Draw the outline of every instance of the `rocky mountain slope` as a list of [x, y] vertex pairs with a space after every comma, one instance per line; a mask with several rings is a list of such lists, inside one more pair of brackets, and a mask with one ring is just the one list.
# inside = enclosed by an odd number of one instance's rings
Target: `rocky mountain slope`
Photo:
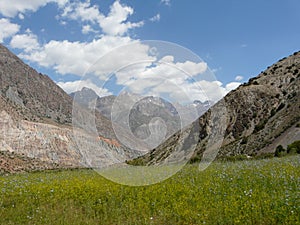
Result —
[[[199, 116], [200, 116], [212, 106], [212, 102], [203, 102], [195, 100], [192, 104], [183, 105], [176, 103], [172, 104], [159, 97], [147, 96], [146, 97], [126, 92], [122, 93], [119, 97], [113, 95], [100, 97], [91, 89], [84, 87], [82, 90], [71, 93], [70, 96], [78, 103], [84, 107], [90, 108], [94, 108], [109, 120], [114, 120], [114, 123], [126, 128], [129, 126], [130, 130], [134, 135], [136, 137], [140, 139], [145, 139], [151, 135], [149, 128], [152, 118], [161, 118], [165, 123], [167, 132], [166, 135], [168, 137], [180, 130], [182, 125], [186, 126], [194, 121]], [[120, 115], [116, 115], [116, 111], [127, 113], [126, 110], [130, 110], [128, 121], [117, 120], [111, 117], [120, 117]], [[133, 105], [130, 109], [126, 106]], [[111, 111], [114, 106], [114, 112]], [[182, 114], [186, 115], [182, 118]], [[185, 118], [185, 122], [181, 120]]]
[[63, 123], [71, 123], [72, 105], [72, 98], [69, 96], [47, 76], [39, 73], [27, 65], [5, 47], [0, 44], [0, 84], [1, 96], [9, 100], [15, 107], [19, 113], [20, 116], [24, 119], [32, 121], [42, 121], [47, 118], [53, 121]]
[[[75, 131], [86, 138], [79, 140], [74, 135], [72, 124], [72, 113], [73, 99], [59, 87], [48, 77], [39, 73], [27, 65], [5, 47], [0, 44], [0, 153], [0, 161], [13, 163], [9, 156], [12, 154], [16, 155], [15, 160], [19, 159], [19, 170], [28, 168], [31, 164], [39, 167], [52, 168], [51, 164], [57, 167], [70, 167], [89, 166], [86, 161], [87, 159], [86, 155], [91, 151], [99, 150], [97, 154], [93, 154], [96, 163], [103, 165], [115, 162], [121, 162], [135, 153], [130, 152], [116, 141], [111, 123], [107, 118], [96, 112], [95, 117], [95, 123], [97, 130], [96, 134], [87, 134], [85, 130], [81, 129]], [[86, 113], [85, 109], [81, 108], [77, 108], [82, 113]], [[84, 153], [80, 147], [81, 142], [84, 147]], [[0, 164], [0, 171], [2, 166], [6, 164]], [[117, 157], [114, 156], [117, 151]]]
[[[171, 137], [164, 143], [147, 154], [132, 161], [130, 163], [140, 165], [162, 163], [170, 160], [171, 155], [175, 152], [186, 152], [192, 150], [191, 161], [200, 160], [207, 152], [214, 151], [214, 143], [221, 142], [217, 157], [230, 156], [245, 154], [252, 156], [275, 151], [274, 144], [280, 144], [287, 145], [286, 140], [291, 142], [300, 138], [299, 124], [300, 116], [300, 52], [296, 52], [292, 55], [282, 59], [248, 82], [233, 90], [182, 133], [177, 133]], [[219, 113], [221, 108], [225, 109], [223, 113]], [[213, 120], [211, 119], [213, 114], [215, 115]]]

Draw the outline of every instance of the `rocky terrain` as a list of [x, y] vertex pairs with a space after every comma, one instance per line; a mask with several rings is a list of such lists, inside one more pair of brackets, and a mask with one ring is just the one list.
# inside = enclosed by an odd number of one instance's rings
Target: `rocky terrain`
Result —
[[[147, 96], [142, 96], [126, 92], [122, 93], [117, 97], [113, 95], [100, 97], [91, 89], [84, 87], [82, 90], [69, 94], [75, 101], [84, 107], [92, 109], [95, 108], [99, 113], [120, 126], [126, 129], [129, 129], [137, 139], [146, 139], [151, 135], [150, 128], [151, 124], [156, 122], [152, 118], [159, 118], [164, 124], [166, 131], [165, 133], [157, 131], [161, 136], [168, 137], [172, 135], [181, 129], [181, 126], [187, 126], [209, 109], [213, 103], [207, 101], [203, 103], [196, 100], [192, 104], [183, 105], [176, 103], [171, 103], [159, 97]], [[124, 120], [118, 119], [124, 116]], [[155, 126], [158, 129], [163, 127]]]
[[49, 119], [55, 122], [64, 123], [71, 123], [72, 105], [72, 98], [69, 96], [47, 76], [39, 73], [27, 65], [5, 47], [0, 44], [0, 84], [1, 96], [9, 100], [16, 110], [21, 118], [30, 121], [42, 121], [45, 119]]
[[[292, 142], [300, 139], [300, 93], [299, 89], [300, 67], [300, 52], [296, 53], [279, 61], [229, 94], [207, 111], [213, 103], [207, 102], [203, 103], [196, 101], [189, 105], [183, 106], [176, 103], [173, 105], [160, 98], [131, 95], [127, 93], [120, 97], [110, 96], [100, 98], [91, 90], [86, 88], [81, 91], [70, 96], [59, 87], [47, 76], [39, 73], [24, 63], [6, 48], [0, 44], [0, 173], [38, 170], [45, 169], [83, 167], [100, 167], [122, 162], [136, 158], [132, 163], [142, 165], [159, 163], [169, 161], [180, 161], [184, 159], [199, 160], [210, 152], [215, 152], [215, 148], [220, 147], [216, 157], [232, 156], [244, 154], [252, 156], [275, 151], [276, 146], [281, 144], [285, 147]], [[141, 152], [129, 149], [116, 136], [114, 128], [124, 140], [146, 150], [162, 134], [169, 138], [163, 143], [139, 158]], [[148, 129], [155, 129], [155, 133], [160, 135], [149, 138], [149, 144], [139, 143], [138, 139], [147, 138], [152, 132]], [[179, 121], [188, 127], [182, 132], [178, 132]], [[180, 121], [178, 117], [179, 113], [186, 113], [186, 121]], [[195, 110], [201, 117], [194, 122], [193, 114]], [[127, 116], [128, 105], [131, 107]], [[74, 112], [77, 116], [74, 122]], [[94, 105], [97, 110], [93, 110]]]
[[174, 152], [190, 152], [191, 155], [183, 155], [182, 157], [190, 156], [192, 161], [203, 159], [203, 156], [215, 151], [214, 147], [220, 147], [216, 157], [232, 156], [244, 154], [250, 157], [269, 152], [274, 152], [276, 145], [282, 144], [284, 147], [296, 140], [300, 139], [299, 125], [300, 115], [300, 52], [296, 52], [292, 55], [282, 59], [270, 67], [235, 90], [232, 91], [182, 133], [177, 133], [171, 137], [164, 143], [147, 154], [132, 161], [129, 163], [143, 165], [167, 162]]
[[[15, 171], [14, 165], [13, 161], [18, 161], [18, 170], [26, 170], [31, 167], [32, 170], [44, 168], [61, 167], [65, 168], [68, 167], [103, 166], [110, 163], [122, 162], [136, 153], [130, 152], [116, 141], [111, 123], [110, 121], [99, 113], [95, 113], [95, 124], [98, 132], [89, 135], [85, 130], [78, 128], [75, 132], [79, 137], [83, 136], [83, 138], [74, 137], [74, 132], [72, 125], [72, 113], [73, 99], [59, 87], [47, 76], [39, 73], [24, 63], [4, 46], [0, 45], [0, 147], [1, 157], [0, 170], [7, 171]], [[95, 159], [88, 158], [89, 151], [95, 151], [96, 148], [99, 152], [91, 154]], [[78, 113], [87, 113], [85, 109], [77, 107]], [[13, 159], [9, 156], [14, 155]]]

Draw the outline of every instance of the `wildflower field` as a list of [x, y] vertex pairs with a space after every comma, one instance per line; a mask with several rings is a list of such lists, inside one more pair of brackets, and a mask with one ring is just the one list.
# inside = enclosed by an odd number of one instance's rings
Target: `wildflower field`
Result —
[[107, 180], [92, 170], [54, 171], [4, 176], [0, 176], [0, 224], [141, 224], [294, 224], [300, 224], [300, 155], [288, 157], [234, 162], [218, 162], [214, 163], [204, 171], [199, 171], [197, 164], [187, 166], [174, 176], [163, 182], [154, 185], [138, 187], [123, 186]]

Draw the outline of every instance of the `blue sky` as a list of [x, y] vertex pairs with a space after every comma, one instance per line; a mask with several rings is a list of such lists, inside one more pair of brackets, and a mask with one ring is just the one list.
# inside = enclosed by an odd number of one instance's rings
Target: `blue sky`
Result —
[[[99, 58], [119, 46], [137, 41], [140, 45], [135, 45], [131, 57], [140, 56], [149, 59], [149, 55], [145, 57], [146, 51], [140, 41], [145, 40], [160, 40], [175, 43], [190, 50], [202, 58], [214, 73], [215, 77], [213, 84], [201, 83], [203, 89], [209, 97], [216, 100], [241, 83], [245, 82], [281, 58], [300, 50], [300, 33], [299, 29], [300, 19], [300, 1], [294, 0], [279, 1], [279, 0], [254, 1], [238, 0], [155, 0], [147, 1], [135, 0], [127, 1], [103, 0], [77, 1], [55, 0], [35, 0], [31, 1], [17, 0], [0, 0], [0, 41], [11, 50], [28, 63], [39, 71], [48, 75], [63, 88], [68, 92], [74, 91], [84, 86], [94, 87], [100, 95], [117, 94], [114, 89], [118, 86], [100, 87], [91, 83], [91, 79], [81, 75]], [[182, 85], [193, 99], [202, 98], [195, 91], [191, 84], [186, 82]], [[173, 61], [165, 61], [175, 66], [184, 66], [184, 62], [178, 62], [175, 56]], [[147, 88], [147, 84], [140, 74], [133, 78], [141, 80], [141, 87]], [[192, 65], [198, 68], [201, 74], [202, 68], [197, 61]], [[165, 71], [157, 66], [150, 72]], [[219, 89], [219, 96], [213, 96], [214, 88]], [[150, 65], [145, 65], [142, 72], [149, 75], [150, 71], [144, 71]], [[195, 79], [199, 84], [200, 78], [195, 75]], [[171, 74], [163, 79], [170, 79]], [[128, 73], [122, 76], [129, 76]], [[141, 70], [136, 70], [141, 74]]]

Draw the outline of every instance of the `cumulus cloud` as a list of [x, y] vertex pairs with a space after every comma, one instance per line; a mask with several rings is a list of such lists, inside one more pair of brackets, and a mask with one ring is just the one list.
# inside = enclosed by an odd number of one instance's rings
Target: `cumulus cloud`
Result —
[[19, 31], [20, 27], [18, 24], [11, 23], [9, 19], [2, 18], [1, 20], [0, 18], [0, 42], [1, 44], [4, 40], [5, 39], [11, 37]]
[[84, 25], [82, 28], [82, 33], [84, 34], [93, 33], [97, 33], [97, 31], [93, 29], [90, 25]]
[[[44, 67], [54, 69], [58, 73], [63, 74], [73, 74], [79, 76], [83, 76], [84, 73], [102, 56], [118, 46], [128, 44], [132, 42], [132, 39], [129, 37], [122, 37], [104, 36], [91, 42], [73, 42], [65, 40], [63, 41], [56, 41], [52, 40], [43, 46], [30, 52], [24, 52], [18, 56], [31, 62], [35, 62]], [[107, 68], [111, 68], [111, 64], [118, 62], [115, 58], [102, 67], [102, 71], [107, 71], [106, 67]], [[118, 56], [129, 61], [131, 59], [124, 56]]]
[[242, 84], [238, 82], [231, 82], [227, 84], [225, 88], [226, 88], [226, 92], [228, 92], [235, 89]]
[[151, 67], [144, 68], [146, 69], [140, 73], [140, 76], [147, 77], [152, 77], [156, 75], [159, 75], [165, 77], [171, 78], [175, 78], [181, 73], [186, 73], [187, 76], [194, 76], [203, 73], [207, 70], [207, 64], [204, 62], [197, 62], [199, 63], [189, 61], [189, 60], [182, 62], [174, 62], [174, 56], [168, 55], [167, 55], [158, 61], [158, 63]]
[[[64, 4], [62, 15], [58, 19], [65, 19], [78, 20], [85, 23], [82, 28], [82, 33], [87, 34], [91, 32], [98, 32], [95, 27], [101, 26], [105, 34], [90, 42], [70, 41], [66, 40], [62, 41], [51, 40], [43, 45], [38, 43], [37, 36], [29, 32], [15, 36], [10, 44], [13, 48], [17, 48], [25, 50], [19, 56], [24, 59], [38, 64], [47, 68], [50, 68], [61, 74], [72, 74], [82, 76], [93, 64], [97, 60], [102, 56], [118, 46], [125, 45], [135, 41], [126, 34], [129, 29], [143, 25], [142, 22], [134, 23], [128, 22], [128, 17], [133, 14], [134, 10], [130, 6], [122, 5], [119, 1], [115, 1], [111, 6], [110, 11], [107, 16], [101, 13], [96, 5], [91, 5], [90, 1], [83, 2], [77, 1], [70, 3], [64, 0], [54, 1], [60, 4]], [[140, 50], [126, 53], [126, 55], [116, 56], [104, 65], [104, 68], [98, 68], [102, 71], [108, 71], [112, 64], [118, 63], [122, 64], [124, 60], [128, 63], [132, 60], [139, 58], [146, 59], [140, 55], [144, 55], [148, 60], [148, 54], [144, 52], [148, 50], [142, 47]], [[34, 9], [53, 1], [48, 0], [42, 1], [37, 0], [30, 4]], [[18, 11], [24, 11], [23, 0], [18, 8], [17, 6]], [[10, 32], [9, 35], [15, 34], [17, 30]], [[18, 1], [14, 0], [16, 4]]]
[[32, 33], [30, 30], [27, 30], [26, 34], [15, 35], [11, 40], [10, 45], [11, 47], [15, 48], [22, 49], [27, 53], [31, 52], [40, 48], [40, 47], [37, 36], [33, 34]]
[[65, 0], [33, 0], [29, 1], [19, 0], [1, 0], [0, 3], [0, 13], [5, 16], [8, 17], [14, 17], [20, 13], [24, 13], [28, 11], [34, 12], [38, 10], [39, 8], [44, 6], [48, 4], [49, 3], [56, 3], [61, 7], [67, 3], [69, 1]]
[[169, 96], [170, 99], [180, 102], [188, 102], [197, 99], [202, 101], [211, 100], [216, 101], [223, 97], [226, 92], [225, 88], [221, 87], [223, 85], [219, 82], [212, 82], [203, 80], [201, 81], [193, 80], [194, 77], [203, 73], [207, 72], [207, 64], [204, 62], [196, 62], [187, 61], [181, 62], [175, 62], [174, 57], [170, 55], [168, 55], [155, 62], [144, 62], [128, 66], [121, 70], [116, 72], [117, 84], [125, 86], [131, 91], [138, 94], [160, 96]]
[[235, 81], [241, 81], [245, 78], [244, 77], [239, 75], [235, 77]]
[[74, 2], [69, 4], [64, 7], [63, 12], [61, 16], [73, 20], [78, 20], [87, 22], [97, 22], [102, 15], [101, 14], [97, 6], [95, 5], [91, 6], [90, 2], [88, 1], [86, 2]]
[[99, 87], [93, 83], [89, 80], [75, 80], [77, 81], [62, 82], [58, 82], [57, 85], [61, 87], [63, 89], [68, 93], [79, 91], [84, 87], [90, 88], [96, 92], [98, 96], [103, 97], [103, 96], [112, 95], [112, 93], [108, 90], [104, 88]]
[[122, 35], [124, 34], [130, 29], [143, 26], [144, 22], [142, 21], [136, 23], [126, 22], [128, 17], [133, 14], [134, 11], [133, 8], [129, 7], [125, 5], [121, 5], [119, 1], [115, 1], [111, 7], [110, 9], [110, 13], [106, 17], [104, 16], [100, 18], [99, 23], [104, 32], [109, 35]]
[[189, 75], [194, 76], [202, 73], [206, 71], [207, 69], [207, 64], [205, 62], [201, 62], [197, 63], [189, 61], [185, 61], [184, 63], [175, 63], [174, 65], [179, 68], [185, 72]]
[[[61, 75], [68, 74], [83, 76], [87, 71], [94, 74], [103, 81], [107, 79], [110, 74], [114, 72], [116, 79], [116, 84], [125, 86], [133, 92], [142, 94], [146, 91], [150, 94], [158, 96], [167, 94], [172, 98], [176, 100], [185, 102], [188, 100], [192, 101], [196, 99], [203, 101], [209, 100], [216, 101], [223, 97], [227, 93], [231, 90], [237, 87], [240, 83], [236, 82], [232, 82], [224, 86], [220, 81], [214, 81], [198, 80], [197, 76], [208, 71], [208, 67], [205, 62], [181, 61], [176, 61], [173, 55], [167, 55], [160, 59], [157, 54], [152, 54], [151, 47], [137, 40], [133, 40], [128, 34], [128, 31], [133, 28], [143, 26], [143, 21], [135, 23], [128, 21], [129, 16], [134, 13], [134, 9], [128, 6], [120, 4], [120, 1], [115, 1], [111, 6], [108, 14], [104, 15], [96, 5], [91, 5], [90, 1], [81, 2], [77, 1], [73, 2], [48, 0], [36, 0], [24, 7], [23, 1], [12, 0], [16, 3], [21, 2], [18, 6], [12, 7], [9, 12], [9, 7], [0, 10], [1, 14], [5, 11], [7, 15], [23, 15], [27, 10], [34, 11], [46, 4], [50, 2], [55, 2], [63, 6], [62, 13], [57, 19], [61, 21], [78, 20], [82, 26], [82, 33], [87, 34], [91, 32], [97, 32], [97, 28], [102, 29], [104, 34], [91, 42], [86, 42], [63, 40], [64, 41], [51, 40], [44, 44], [38, 43], [38, 37], [29, 30], [22, 34], [14, 35], [19, 31], [19, 26], [15, 24], [11, 24], [8, 19], [0, 19], [0, 31], [2, 21], [5, 25], [0, 34], [0, 41], [8, 37], [14, 36], [10, 42], [10, 46], [14, 48], [23, 49], [23, 51], [19, 56], [28, 61], [36, 63], [41, 66], [52, 69]], [[93, 83], [91, 78], [84, 77], [82, 82], [80, 80], [64, 82], [63, 81], [56, 83], [68, 93], [80, 90], [84, 87], [92, 88], [99, 96], [103, 96], [112, 94], [109, 90], [99, 87]], [[158, 14], [149, 20], [153, 21], [158, 21], [161, 15]], [[120, 46], [124, 46], [121, 51], [111, 51]], [[169, 6], [170, 2], [166, 0], [161, 2]], [[9, 26], [15, 29], [9, 29], [4, 32]], [[100, 63], [96, 63], [100, 58]]]
[[91, 5], [89, 1], [85, 2], [76, 2], [68, 4], [65, 8], [61, 16], [72, 20], [77, 20], [86, 22], [90, 22], [94, 24], [97, 23], [105, 34], [113, 36], [119, 35], [121, 36], [127, 33], [131, 29], [143, 26], [144, 22], [142, 21], [134, 23], [128, 21], [128, 17], [134, 13], [134, 9], [126, 5], [122, 5], [119, 1], [115, 1], [110, 7], [110, 11], [107, 16], [100, 12], [99, 8], [95, 5]]
[[160, 14], [157, 14], [148, 20], [152, 21], [150, 22], [156, 22], [160, 21]]

